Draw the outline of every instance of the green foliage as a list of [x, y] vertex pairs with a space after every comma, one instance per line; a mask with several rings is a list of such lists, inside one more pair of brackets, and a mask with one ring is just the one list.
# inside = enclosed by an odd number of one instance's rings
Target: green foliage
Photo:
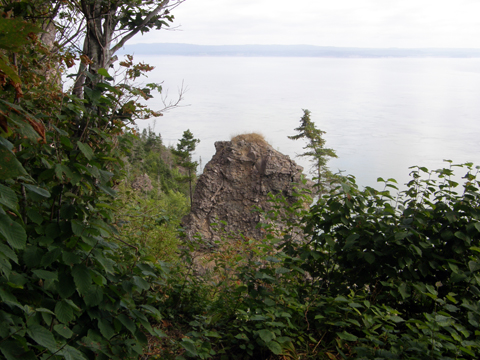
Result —
[[300, 121], [300, 126], [295, 129], [298, 133], [297, 135], [289, 136], [289, 138], [295, 140], [302, 139], [306, 139], [308, 142], [304, 149], [307, 149], [305, 153], [298, 155], [301, 156], [307, 156], [311, 157], [316, 174], [317, 183], [321, 192], [324, 185], [325, 180], [332, 177], [332, 175], [326, 166], [329, 159], [338, 157], [333, 149], [325, 148], [326, 141], [322, 137], [325, 133], [325, 131], [319, 130], [311, 120], [310, 116], [311, 112], [308, 110], [303, 110], [304, 114]]
[[181, 176], [179, 168], [175, 162], [175, 158], [170, 149], [164, 146], [160, 135], [155, 133], [150, 126], [140, 133], [136, 130], [129, 131], [120, 137], [120, 141], [125, 142], [126, 151], [127, 152], [123, 169], [127, 183], [132, 184], [140, 177], [146, 174], [150, 178], [153, 189], [147, 191], [150, 197], [160, 192], [167, 194], [170, 192], [177, 192], [188, 195], [190, 189], [183, 183], [176, 180]]
[[[176, 299], [188, 298], [189, 311], [179, 308], [173, 311], [191, 320], [181, 328], [187, 339], [181, 342], [185, 357], [200, 358], [245, 358], [337, 359], [341, 358], [364, 359], [477, 359], [479, 354], [479, 265], [479, 183], [471, 164], [466, 164], [463, 189], [452, 179], [453, 169], [444, 169], [431, 172], [424, 168], [414, 168], [408, 189], [393, 197], [387, 189], [396, 187], [394, 179], [384, 180], [385, 190], [380, 191], [370, 188], [360, 191], [351, 177], [346, 179], [309, 209], [304, 208], [302, 199], [285, 211], [285, 203], [281, 196], [272, 199], [276, 205], [268, 217], [291, 224], [278, 231], [272, 225], [263, 225], [267, 237], [262, 241], [228, 236], [209, 254], [200, 252], [196, 262], [205, 275], [190, 278], [179, 288], [170, 288]], [[299, 232], [303, 233], [304, 241], [296, 241]]]
[[112, 85], [112, 78], [102, 78], [104, 71], [89, 75], [97, 85], [85, 89], [85, 99], [62, 93], [49, 85], [43, 76], [44, 87], [35, 88], [30, 80], [38, 76], [43, 65], [36, 61], [45, 48], [33, 38], [12, 57], [22, 61], [21, 88], [4, 86], [0, 101], [0, 150], [3, 156], [0, 161], [0, 315], [2, 326], [0, 333], [0, 352], [5, 359], [94, 359], [114, 359], [137, 358], [141, 355], [148, 336], [163, 336], [161, 332], [151, 326], [150, 320], [159, 321], [162, 315], [149, 303], [158, 301], [159, 295], [151, 290], [163, 284], [168, 268], [151, 256], [142, 255], [132, 247], [116, 241], [119, 234], [114, 224], [115, 216], [113, 204], [122, 163], [121, 159], [127, 142], [118, 141], [117, 136], [122, 133], [129, 119], [116, 112], [125, 95]]
[[[38, 33], [42, 30], [35, 25], [36, 24], [29, 23], [21, 18], [5, 18], [0, 15], [0, 35], [0, 49], [17, 52], [22, 50], [23, 46], [31, 42], [31, 38], [30, 40], [27, 35]], [[16, 68], [5, 55], [0, 53], [0, 71], [9, 78], [15, 84], [20, 84], [21, 81]]]
[[197, 169], [198, 163], [192, 160], [192, 155], [196, 148], [196, 144], [200, 142], [200, 139], [195, 139], [193, 135], [189, 129], [183, 132], [183, 137], [180, 139], [176, 149], [172, 149], [172, 153], [178, 157], [178, 164], [182, 167], [186, 169], [187, 175], [182, 177], [177, 180], [182, 181], [187, 181], [189, 185], [190, 205], [193, 201], [193, 182], [195, 178]]
[[133, 245], [142, 253], [147, 254], [158, 260], [174, 263], [178, 261], [178, 249], [181, 244], [179, 237], [179, 230], [181, 218], [187, 214], [189, 207], [187, 198], [181, 193], [171, 190], [166, 193], [160, 193], [145, 197], [142, 193], [127, 188], [123, 185], [119, 187], [119, 195], [116, 201], [115, 214], [116, 222], [119, 231], [118, 238], [124, 242]]

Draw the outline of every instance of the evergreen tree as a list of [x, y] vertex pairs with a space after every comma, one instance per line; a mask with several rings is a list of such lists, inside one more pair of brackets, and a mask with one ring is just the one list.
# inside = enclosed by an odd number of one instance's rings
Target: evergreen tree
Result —
[[196, 170], [198, 166], [198, 162], [192, 160], [192, 155], [196, 148], [196, 144], [200, 142], [200, 139], [195, 139], [191, 131], [189, 129], [183, 132], [183, 136], [179, 141], [176, 149], [172, 149], [172, 153], [176, 155], [179, 159], [178, 164], [186, 169], [188, 174], [180, 180], [189, 181], [189, 187], [190, 205], [193, 201], [193, 197], [192, 184], [195, 177]]
[[316, 128], [310, 117], [311, 111], [304, 109], [304, 114], [300, 121], [300, 126], [295, 129], [298, 133], [297, 135], [287, 137], [293, 140], [296, 140], [305, 138], [308, 142], [304, 148], [306, 151], [298, 156], [308, 156], [312, 157], [311, 161], [314, 163], [313, 168], [316, 174], [317, 185], [322, 188], [322, 182], [332, 175], [331, 174], [326, 165], [329, 159], [337, 157], [335, 150], [325, 147], [326, 140], [322, 137], [326, 132]]

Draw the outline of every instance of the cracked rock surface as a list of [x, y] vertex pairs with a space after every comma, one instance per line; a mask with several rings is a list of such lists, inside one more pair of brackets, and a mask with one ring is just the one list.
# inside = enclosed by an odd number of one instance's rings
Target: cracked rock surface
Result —
[[220, 239], [221, 234], [210, 224], [220, 221], [226, 221], [225, 230], [240, 233], [249, 238], [260, 239], [265, 236], [263, 230], [255, 228], [262, 219], [260, 213], [251, 211], [256, 207], [266, 210], [270, 209], [272, 205], [268, 202], [268, 193], [278, 194], [282, 193], [289, 202], [293, 202], [293, 183], [301, 184], [301, 177], [303, 169], [287, 156], [277, 151], [270, 145], [263, 141], [248, 141], [237, 137], [230, 141], [220, 141], [215, 143], [216, 153], [208, 164], [198, 179], [193, 199], [191, 211], [182, 221], [188, 238], [193, 239], [194, 235], [198, 233], [206, 240], [211, 243]]

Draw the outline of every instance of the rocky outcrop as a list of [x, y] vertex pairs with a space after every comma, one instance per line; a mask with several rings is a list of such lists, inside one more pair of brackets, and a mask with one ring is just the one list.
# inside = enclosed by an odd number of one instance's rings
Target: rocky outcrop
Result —
[[216, 153], [210, 162], [206, 165], [202, 175], [198, 178], [190, 214], [183, 219], [183, 223], [187, 237], [191, 239], [198, 233], [206, 240], [212, 243], [220, 238], [221, 234], [210, 224], [220, 221], [226, 222], [225, 231], [239, 233], [249, 238], [262, 239], [266, 234], [255, 226], [262, 220], [260, 213], [251, 211], [256, 207], [266, 210], [270, 209], [272, 205], [268, 202], [268, 193], [276, 194], [281, 193], [286, 197], [287, 201], [293, 202], [293, 183], [301, 183], [302, 168], [289, 158], [274, 149], [258, 134], [237, 135], [232, 141], [220, 141], [215, 143]]
[[137, 176], [132, 182], [131, 187], [135, 190], [140, 190], [146, 192], [153, 190], [153, 186], [151, 180], [148, 175], [149, 174], [145, 174]]

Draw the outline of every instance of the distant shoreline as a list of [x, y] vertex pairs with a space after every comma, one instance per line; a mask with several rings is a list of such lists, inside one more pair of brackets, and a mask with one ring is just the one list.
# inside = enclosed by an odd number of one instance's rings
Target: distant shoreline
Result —
[[150, 43], [146, 44], [139, 44], [127, 45], [119, 53], [128, 54], [156, 55], [197, 56], [240, 57], [314, 57], [337, 58], [480, 58], [480, 49], [414, 48], [409, 49], [405, 48], [363, 48], [329, 47], [306, 45], [201, 45], [166, 43]]

